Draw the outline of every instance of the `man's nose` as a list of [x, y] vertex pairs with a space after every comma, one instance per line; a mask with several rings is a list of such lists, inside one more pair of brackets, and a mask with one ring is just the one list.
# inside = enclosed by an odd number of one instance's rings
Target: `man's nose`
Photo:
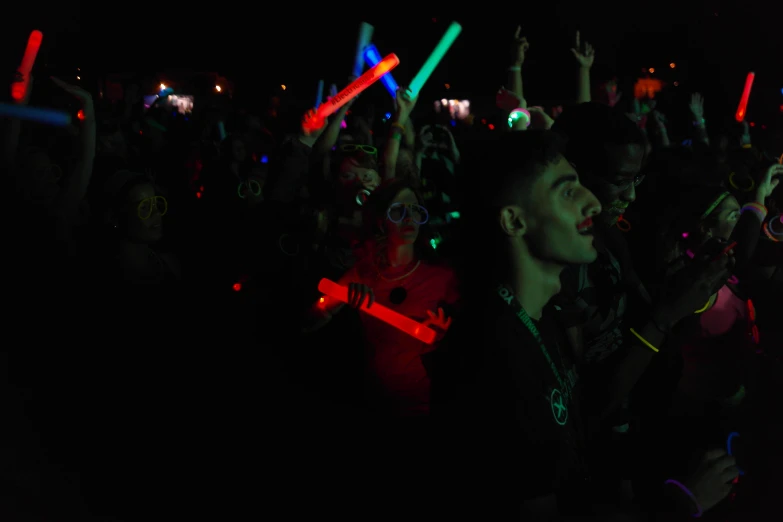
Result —
[[636, 187], [632, 182], [629, 187], [621, 193], [621, 199], [626, 202], [631, 203], [635, 201], [636, 197]]

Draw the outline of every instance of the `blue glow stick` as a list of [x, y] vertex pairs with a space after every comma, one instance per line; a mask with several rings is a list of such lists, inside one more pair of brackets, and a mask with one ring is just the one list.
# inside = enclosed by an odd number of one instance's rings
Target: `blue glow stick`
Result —
[[412, 98], [417, 97], [421, 89], [429, 78], [461, 32], [462, 28], [460, 24], [453, 21], [422, 67], [410, 83], [409, 88]]
[[[382, 57], [375, 45], [371, 44], [364, 49], [364, 59], [368, 66], [372, 67], [378, 64], [382, 59]], [[381, 77], [381, 81], [386, 89], [393, 98], [396, 99], [398, 85], [390, 72], [385, 74]]]
[[371, 43], [374, 30], [373, 26], [363, 21], [360, 26], [357, 44], [354, 67], [353, 68], [353, 76], [357, 78], [361, 76], [363, 72], [365, 63], [363, 53], [364, 49]]
[[318, 108], [322, 102], [323, 98], [324, 84], [324, 80], [319, 80], [318, 83], [316, 101], [315, 105], [315, 109], [319, 109]]
[[68, 126], [71, 122], [71, 115], [63, 111], [16, 105], [12, 104], [0, 103], [0, 117], [13, 118], [56, 126]]
[[[733, 456], [732, 449], [732, 439], [736, 437], [739, 437], [740, 434], [737, 432], [732, 432], [728, 435], [727, 442], [727, 452], [729, 456]], [[744, 475], [744, 471], [740, 470], [739, 471], [739, 475]]]

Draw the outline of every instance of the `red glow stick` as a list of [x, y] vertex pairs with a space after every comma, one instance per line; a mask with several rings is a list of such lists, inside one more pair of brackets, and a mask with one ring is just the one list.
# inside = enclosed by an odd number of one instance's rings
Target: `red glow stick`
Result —
[[[366, 300], [360, 307], [361, 310], [378, 319], [427, 344], [431, 344], [435, 341], [436, 335], [435, 331], [413, 320], [378, 303], [374, 303], [368, 309]], [[338, 284], [328, 279], [324, 278], [319, 282], [318, 289], [321, 293], [344, 303], [348, 303], [348, 288]]]
[[41, 31], [33, 30], [30, 34], [25, 52], [20, 66], [18, 70], [22, 77], [21, 82], [14, 82], [11, 89], [12, 97], [15, 101], [23, 101], [29, 85], [29, 77], [36, 59], [42, 41], [43, 35]]
[[378, 64], [367, 71], [341, 91], [317, 108], [315, 116], [304, 122], [303, 126], [309, 131], [314, 131], [320, 129], [324, 124], [324, 120], [381, 78], [385, 74], [395, 68], [400, 63], [398, 57], [392, 53], [383, 58]]
[[747, 76], [744, 88], [735, 117], [737, 122], [741, 122], [744, 120], [746, 113], [747, 105], [752, 86], [755, 76], [755, 72], [749, 72]]

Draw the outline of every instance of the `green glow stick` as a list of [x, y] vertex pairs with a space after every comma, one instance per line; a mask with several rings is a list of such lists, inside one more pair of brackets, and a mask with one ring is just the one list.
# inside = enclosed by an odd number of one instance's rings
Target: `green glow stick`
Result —
[[419, 92], [436, 68], [461, 32], [462, 28], [460, 24], [453, 21], [422, 67], [410, 83], [409, 88], [412, 97], [418, 96]]

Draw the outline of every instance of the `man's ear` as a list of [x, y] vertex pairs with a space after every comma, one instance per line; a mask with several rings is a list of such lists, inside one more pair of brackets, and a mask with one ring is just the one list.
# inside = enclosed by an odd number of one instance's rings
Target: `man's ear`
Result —
[[499, 213], [499, 224], [506, 235], [511, 236], [523, 236], [526, 231], [526, 226], [521, 207], [517, 206], [504, 206]]

